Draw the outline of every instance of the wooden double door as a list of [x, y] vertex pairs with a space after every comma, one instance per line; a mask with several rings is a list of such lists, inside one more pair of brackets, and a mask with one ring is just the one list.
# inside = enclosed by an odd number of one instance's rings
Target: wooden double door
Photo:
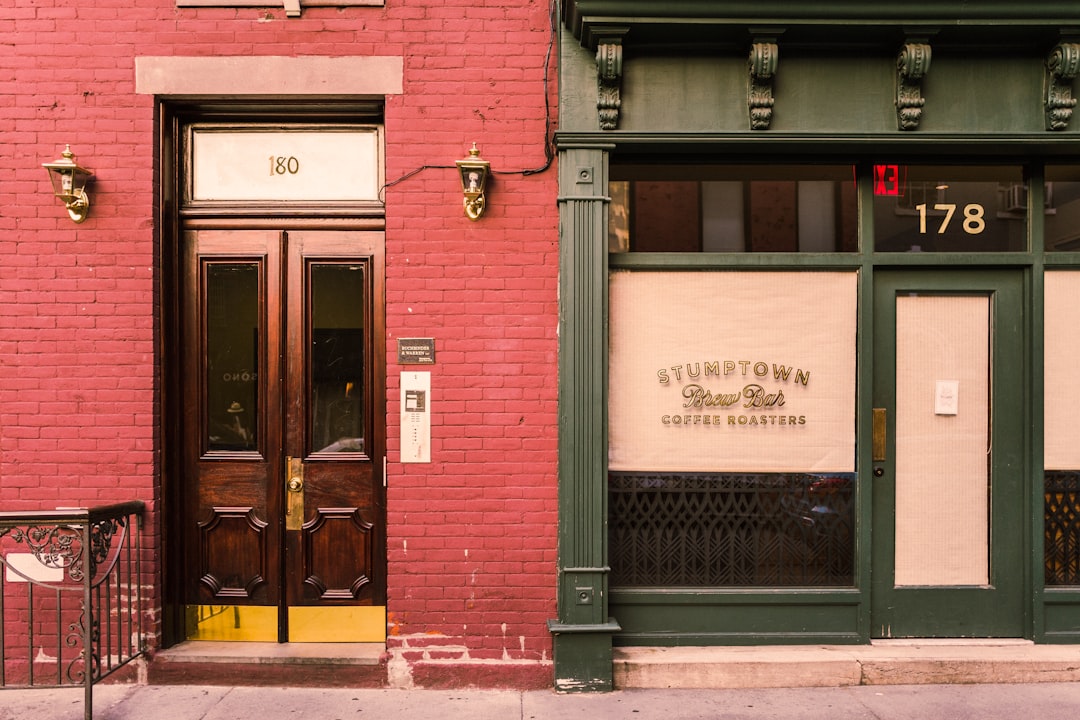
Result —
[[385, 526], [383, 460], [385, 436], [383, 330], [383, 237], [381, 232], [304, 230], [200, 230], [183, 233], [179, 343], [181, 389], [177, 413], [181, 449], [179, 529], [187, 638], [272, 641], [381, 640], [385, 632]]

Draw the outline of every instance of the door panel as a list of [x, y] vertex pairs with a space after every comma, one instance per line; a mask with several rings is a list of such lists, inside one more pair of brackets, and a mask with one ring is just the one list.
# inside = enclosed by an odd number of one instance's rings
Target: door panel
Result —
[[266, 490], [281, 473], [280, 458], [266, 450], [281, 444], [281, 429], [265, 421], [268, 399], [281, 396], [280, 352], [267, 352], [281, 342], [277, 292], [270, 289], [280, 287], [280, 241], [278, 232], [204, 232], [185, 235], [185, 263], [183, 395], [185, 478], [184, 540], [186, 548], [185, 603], [207, 605], [272, 605], [280, 602], [281, 566], [275, 548], [282, 542], [280, 497]]
[[376, 520], [380, 515], [381, 469], [372, 454], [373, 398], [376, 393], [372, 374], [374, 337], [382, 337], [381, 328], [376, 329], [373, 303], [376, 249], [371, 239], [360, 234], [309, 231], [289, 233], [288, 242], [288, 329], [289, 366], [287, 395], [290, 409], [286, 435], [286, 455], [303, 460], [303, 521], [288, 544], [288, 605], [381, 603], [380, 590], [375, 584]]
[[1009, 271], [963, 272], [882, 272], [875, 274], [874, 341], [874, 404], [877, 416], [885, 418], [884, 446], [874, 452], [872, 630], [874, 637], [1019, 637], [1024, 635], [1024, 536], [1026, 422], [1023, 307], [1023, 275]]
[[[334, 231], [202, 231], [186, 233], [183, 299], [183, 463], [184, 505], [181, 520], [185, 549], [185, 603], [188, 607], [189, 638], [280, 640], [298, 639], [379, 640], [386, 629], [379, 616], [385, 603], [385, 544], [381, 465], [384, 436], [381, 407], [384, 360], [374, 345], [382, 336], [382, 233]], [[302, 606], [320, 611], [314, 615], [289, 611]]]

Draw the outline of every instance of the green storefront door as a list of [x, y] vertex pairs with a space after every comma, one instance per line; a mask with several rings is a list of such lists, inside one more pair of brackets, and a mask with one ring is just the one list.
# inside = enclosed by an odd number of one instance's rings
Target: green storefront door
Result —
[[879, 271], [874, 278], [874, 388], [872, 634], [875, 638], [928, 637], [1023, 637], [1025, 626], [1026, 488], [1025, 475], [1029, 408], [1025, 390], [1028, 386], [1023, 273], [1009, 270], [973, 271]]

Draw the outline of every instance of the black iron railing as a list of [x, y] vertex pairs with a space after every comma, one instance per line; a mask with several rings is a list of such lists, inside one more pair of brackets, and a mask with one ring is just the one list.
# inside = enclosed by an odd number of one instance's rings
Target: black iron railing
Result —
[[0, 688], [84, 686], [84, 717], [92, 719], [92, 685], [144, 654], [141, 553], [141, 524], [145, 504], [136, 501], [100, 507], [28, 512], [0, 512]]

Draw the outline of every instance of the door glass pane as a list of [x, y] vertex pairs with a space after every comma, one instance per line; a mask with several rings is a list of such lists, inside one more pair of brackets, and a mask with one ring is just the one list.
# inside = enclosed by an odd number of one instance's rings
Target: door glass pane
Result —
[[311, 430], [311, 448], [317, 452], [363, 452], [365, 448], [363, 407], [364, 325], [365, 315], [363, 266], [351, 263], [315, 263], [310, 266], [311, 350], [310, 375], [311, 396], [309, 426]]
[[896, 499], [895, 586], [967, 586], [988, 584], [989, 481], [990, 301], [986, 296], [898, 296], [896, 300]]
[[254, 450], [257, 444], [259, 341], [260, 329], [259, 306], [259, 266], [255, 263], [211, 263], [206, 266], [206, 377], [208, 421], [206, 446], [209, 451]]

